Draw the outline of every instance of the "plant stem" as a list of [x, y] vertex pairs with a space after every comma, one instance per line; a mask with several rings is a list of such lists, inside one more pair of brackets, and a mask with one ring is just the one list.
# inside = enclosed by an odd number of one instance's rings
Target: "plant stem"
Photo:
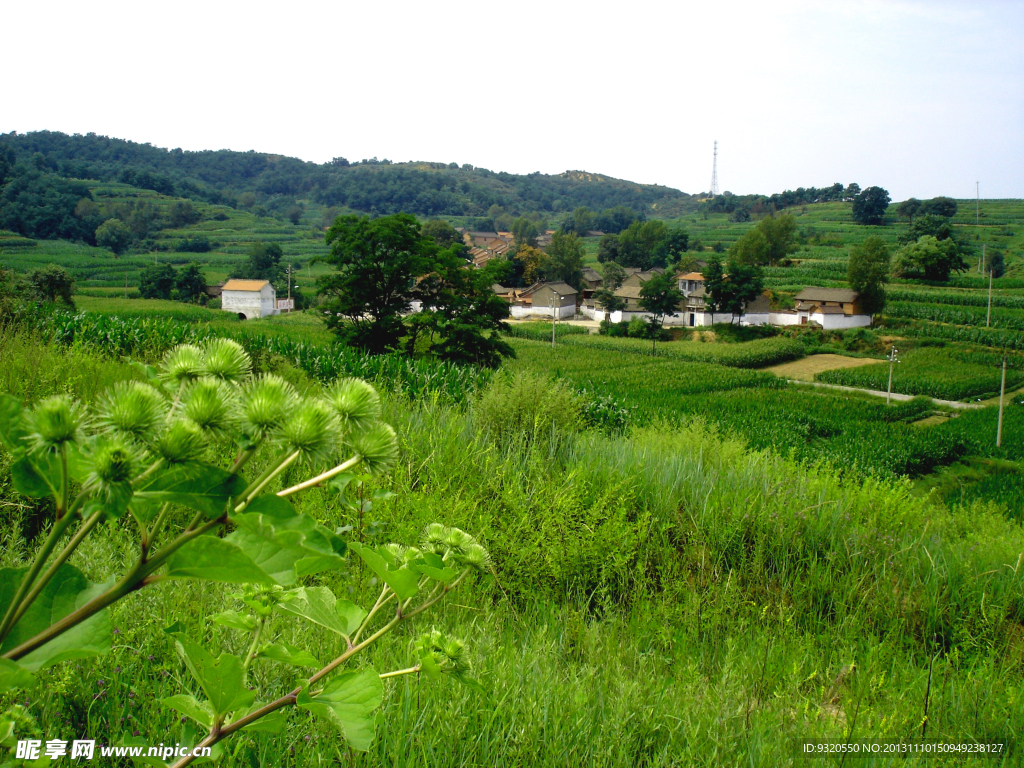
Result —
[[102, 511], [98, 511], [85, 520], [66, 547], [61, 552], [56, 559], [39, 579], [17, 609], [10, 626], [17, 625], [17, 623], [53, 577], [62, 564], [66, 561], [102, 517]]
[[384, 600], [389, 588], [385, 585], [380, 595], [371, 610], [364, 619], [351, 641], [352, 645], [356, 644], [361, 634], [368, 625], [370, 621], [377, 611], [391, 599], [395, 594], [393, 593]]
[[243, 669], [247, 671], [256, 654], [257, 645], [266, 621], [265, 616], [259, 620], [255, 629], [251, 643], [243, 663]]
[[58, 517], [50, 533], [39, 552], [33, 564], [25, 575], [0, 624], [0, 641], [5, 637], [14, 624], [18, 609], [63, 534], [74, 518], [71, 513]]
[[308, 480], [284, 490], [278, 492], [277, 496], [284, 497], [317, 485], [345, 471], [361, 461], [362, 457], [357, 454], [348, 460], [328, 471]]
[[420, 670], [420, 665], [415, 665], [417, 666], [378, 675], [381, 679], [385, 679], [409, 674], [418, 673]]
[[266, 485], [295, 461], [300, 455], [300, 451], [296, 451], [280, 463], [276, 468], [271, 471], [266, 473], [248, 489], [242, 494], [243, 502], [234, 508], [235, 513], [239, 513], [244, 510], [248, 504]]

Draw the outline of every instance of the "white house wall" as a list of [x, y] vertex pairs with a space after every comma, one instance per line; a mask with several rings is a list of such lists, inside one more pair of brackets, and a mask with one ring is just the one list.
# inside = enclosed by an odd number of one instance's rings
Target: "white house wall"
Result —
[[222, 310], [244, 315], [248, 319], [257, 319], [279, 313], [275, 306], [275, 295], [273, 289], [257, 291], [244, 291], [226, 290], [222, 292]]
[[865, 327], [871, 325], [871, 316], [864, 315], [826, 314], [814, 313], [810, 315], [810, 319], [820, 324], [823, 329], [831, 330], [846, 329], [858, 327]]
[[[553, 308], [549, 306], [529, 306], [511, 305], [511, 316], [515, 319], [521, 319], [533, 317], [552, 317]], [[575, 304], [554, 308], [559, 319], [566, 319], [574, 317], [576, 310]]]

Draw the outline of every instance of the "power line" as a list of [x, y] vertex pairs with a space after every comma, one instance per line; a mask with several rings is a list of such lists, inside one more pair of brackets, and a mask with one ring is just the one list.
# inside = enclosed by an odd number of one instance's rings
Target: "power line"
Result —
[[714, 150], [713, 171], [710, 190], [710, 197], [713, 198], [719, 194], [719, 186], [717, 172], [717, 139], [714, 142]]

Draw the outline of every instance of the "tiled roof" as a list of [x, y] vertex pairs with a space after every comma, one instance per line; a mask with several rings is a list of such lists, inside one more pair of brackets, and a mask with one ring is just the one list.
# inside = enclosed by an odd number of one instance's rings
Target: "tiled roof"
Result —
[[705, 281], [704, 276], [698, 272], [689, 272], [689, 273], [677, 275], [675, 279], [681, 280]]
[[793, 298], [797, 301], [808, 301], [817, 302], [821, 301], [847, 303], [856, 301], [858, 297], [857, 292], [849, 289], [840, 289], [816, 287], [807, 287]]
[[267, 280], [254, 280], [232, 279], [223, 285], [222, 291], [259, 291], [265, 286], [269, 284]]

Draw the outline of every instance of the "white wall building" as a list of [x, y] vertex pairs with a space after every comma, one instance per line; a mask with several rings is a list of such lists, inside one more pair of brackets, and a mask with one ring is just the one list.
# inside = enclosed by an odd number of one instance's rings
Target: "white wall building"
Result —
[[252, 280], [232, 279], [223, 285], [221, 297], [222, 303], [222, 310], [236, 313], [240, 319], [258, 319], [262, 317], [278, 314], [275, 289], [269, 281], [263, 280]]

